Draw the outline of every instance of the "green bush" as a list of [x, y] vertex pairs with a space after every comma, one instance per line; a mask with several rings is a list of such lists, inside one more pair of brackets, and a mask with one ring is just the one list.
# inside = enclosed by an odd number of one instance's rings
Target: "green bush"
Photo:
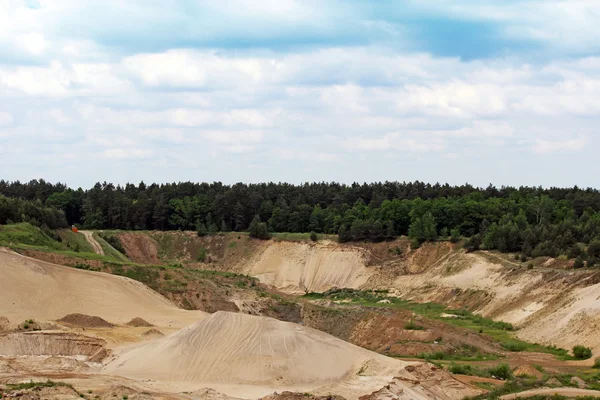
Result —
[[580, 256], [578, 256], [575, 260], [573, 266], [573, 268], [577, 269], [582, 268], [586, 265], [585, 264], [582, 257]]
[[506, 350], [513, 352], [520, 352], [525, 350], [527, 346], [523, 343], [515, 342], [506, 342], [501, 344]]
[[513, 378], [513, 373], [509, 365], [507, 364], [499, 364], [498, 366], [494, 367], [488, 369], [488, 373], [492, 376], [493, 376], [499, 379], [506, 380]]
[[267, 224], [261, 221], [258, 215], [252, 220], [248, 229], [250, 237], [259, 239], [263, 240], [267, 240], [271, 238], [271, 235], [269, 234]]
[[588, 359], [592, 357], [592, 349], [581, 345], [578, 345], [573, 347], [573, 354], [575, 358], [582, 360]]
[[198, 250], [197, 259], [198, 262], [206, 262], [207, 252], [206, 248], [203, 247]]
[[310, 237], [311, 241], [315, 242], [319, 239], [318, 238], [317, 234], [313, 231], [310, 233]]
[[449, 372], [453, 374], [466, 375], [473, 375], [473, 368], [471, 365], [461, 364], [456, 364], [452, 363], [448, 368]]
[[415, 324], [412, 320], [405, 324], [404, 328], [407, 330], [425, 330], [425, 328], [424, 327], [417, 324]]
[[593, 366], [594, 369], [600, 369], [600, 357], [596, 358]]

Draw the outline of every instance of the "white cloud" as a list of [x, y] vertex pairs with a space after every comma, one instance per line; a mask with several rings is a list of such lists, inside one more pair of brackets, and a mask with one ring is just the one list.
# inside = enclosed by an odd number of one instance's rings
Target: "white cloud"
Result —
[[13, 118], [11, 114], [6, 112], [0, 112], [0, 127], [12, 125], [13, 121]]
[[135, 148], [112, 148], [104, 151], [103, 154], [105, 157], [110, 159], [125, 160], [144, 159], [152, 157], [154, 153], [151, 149]]
[[586, 137], [581, 136], [576, 138], [563, 140], [554, 140], [536, 139], [533, 149], [536, 153], [543, 154], [549, 154], [557, 152], [568, 151], [580, 151], [584, 148], [588, 141]]

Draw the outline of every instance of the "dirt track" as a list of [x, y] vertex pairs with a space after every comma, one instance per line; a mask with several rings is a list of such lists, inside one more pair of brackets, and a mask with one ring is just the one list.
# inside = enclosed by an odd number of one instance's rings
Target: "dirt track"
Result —
[[94, 238], [93, 233], [92, 231], [78, 231], [83, 234], [88, 242], [92, 247], [93, 248], [95, 253], [100, 255], [104, 255], [104, 251], [101, 246], [99, 242]]
[[571, 388], [557, 388], [553, 389], [548, 388], [539, 389], [531, 390], [515, 394], [506, 395], [499, 398], [505, 400], [510, 400], [514, 399], [531, 397], [539, 395], [545, 395], [550, 396], [557, 395], [562, 396], [575, 397], [592, 396], [600, 398], [600, 392], [598, 391], [581, 389]]

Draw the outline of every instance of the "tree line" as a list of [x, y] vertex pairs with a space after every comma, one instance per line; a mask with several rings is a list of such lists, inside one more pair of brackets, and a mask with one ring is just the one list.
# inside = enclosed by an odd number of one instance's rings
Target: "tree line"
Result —
[[[23, 220], [23, 216], [53, 226], [75, 224], [92, 229], [156, 230], [197, 230], [201, 235], [224, 231], [248, 231], [251, 224], [272, 232], [313, 232], [339, 235], [340, 241], [382, 241], [405, 235], [411, 237], [415, 245], [442, 237], [454, 240], [468, 237], [467, 246], [472, 250], [482, 248], [521, 253], [529, 257], [541, 255], [557, 256], [563, 254], [593, 263], [595, 255], [588, 253], [588, 245], [600, 238], [600, 191], [593, 189], [570, 188], [500, 187], [477, 188], [468, 184], [457, 186], [412, 182], [356, 183], [349, 185], [337, 183], [309, 183], [298, 185], [283, 183], [244, 184], [200, 183], [185, 182], [162, 184], [114, 185], [110, 183], [98, 183], [89, 189], [72, 189], [61, 183], [53, 184], [40, 179], [25, 183], [0, 180], [0, 194], [6, 197], [0, 204], [0, 224], [8, 206], [7, 199], [16, 199], [29, 205], [11, 206], [11, 221]], [[24, 210], [33, 206], [60, 211], [64, 216], [64, 221], [50, 221], [36, 212]]]

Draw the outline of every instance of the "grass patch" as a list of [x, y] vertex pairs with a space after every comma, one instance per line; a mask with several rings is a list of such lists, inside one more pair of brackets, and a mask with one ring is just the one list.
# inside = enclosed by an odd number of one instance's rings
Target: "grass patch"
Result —
[[70, 250], [76, 252], [90, 253], [94, 253], [93, 249], [83, 234], [78, 232], [74, 232], [69, 229], [62, 229], [57, 231], [62, 239], [62, 241], [66, 246]]
[[[504, 348], [510, 351], [525, 351], [547, 353], [552, 354], [562, 360], [569, 360], [574, 359], [566, 349], [529, 343], [515, 338], [512, 333], [515, 329], [512, 324], [500, 321], [494, 321], [472, 313], [463, 309], [449, 309], [439, 303], [417, 303], [393, 297], [389, 297], [387, 291], [365, 291], [350, 289], [333, 289], [323, 293], [308, 293], [301, 297], [309, 299], [352, 300], [348, 303], [341, 303], [341, 305], [359, 305], [371, 307], [398, 308], [408, 310], [418, 315], [431, 319], [440, 320], [447, 324], [485, 334], [502, 344]], [[442, 314], [452, 314], [457, 318], [443, 318]], [[382, 300], [388, 301], [381, 304]]]
[[24, 383], [12, 384], [7, 384], [6, 387], [10, 390], [25, 390], [37, 388], [55, 387], [60, 386], [68, 387], [74, 389], [72, 385], [62, 382], [57, 382], [49, 380], [43, 382], [36, 382], [32, 381]]
[[27, 223], [16, 223], [18, 224], [2, 225], [0, 227], [0, 245], [10, 247], [22, 245], [40, 247], [50, 250], [65, 250], [66, 246], [62, 243], [52, 238], [46, 234], [39, 228]]
[[422, 331], [426, 329], [422, 326], [415, 323], [412, 320], [405, 324], [404, 329], [409, 330], [417, 330]]
[[[113, 259], [123, 262], [128, 262], [129, 260], [124, 254], [114, 247], [108, 242], [98, 233], [94, 232], [93, 236], [99, 243], [103, 250], [105, 255]], [[112, 237], [105, 234], [103, 235], [108, 237]], [[111, 242], [116, 242], [112, 238]]]
[[310, 232], [306, 233], [299, 233], [281, 232], [279, 233], [271, 233], [272, 239], [276, 241], [282, 241], [305, 242], [316, 241], [325, 239], [332, 240], [337, 240], [337, 235], [316, 234], [316, 240], [312, 240]]

